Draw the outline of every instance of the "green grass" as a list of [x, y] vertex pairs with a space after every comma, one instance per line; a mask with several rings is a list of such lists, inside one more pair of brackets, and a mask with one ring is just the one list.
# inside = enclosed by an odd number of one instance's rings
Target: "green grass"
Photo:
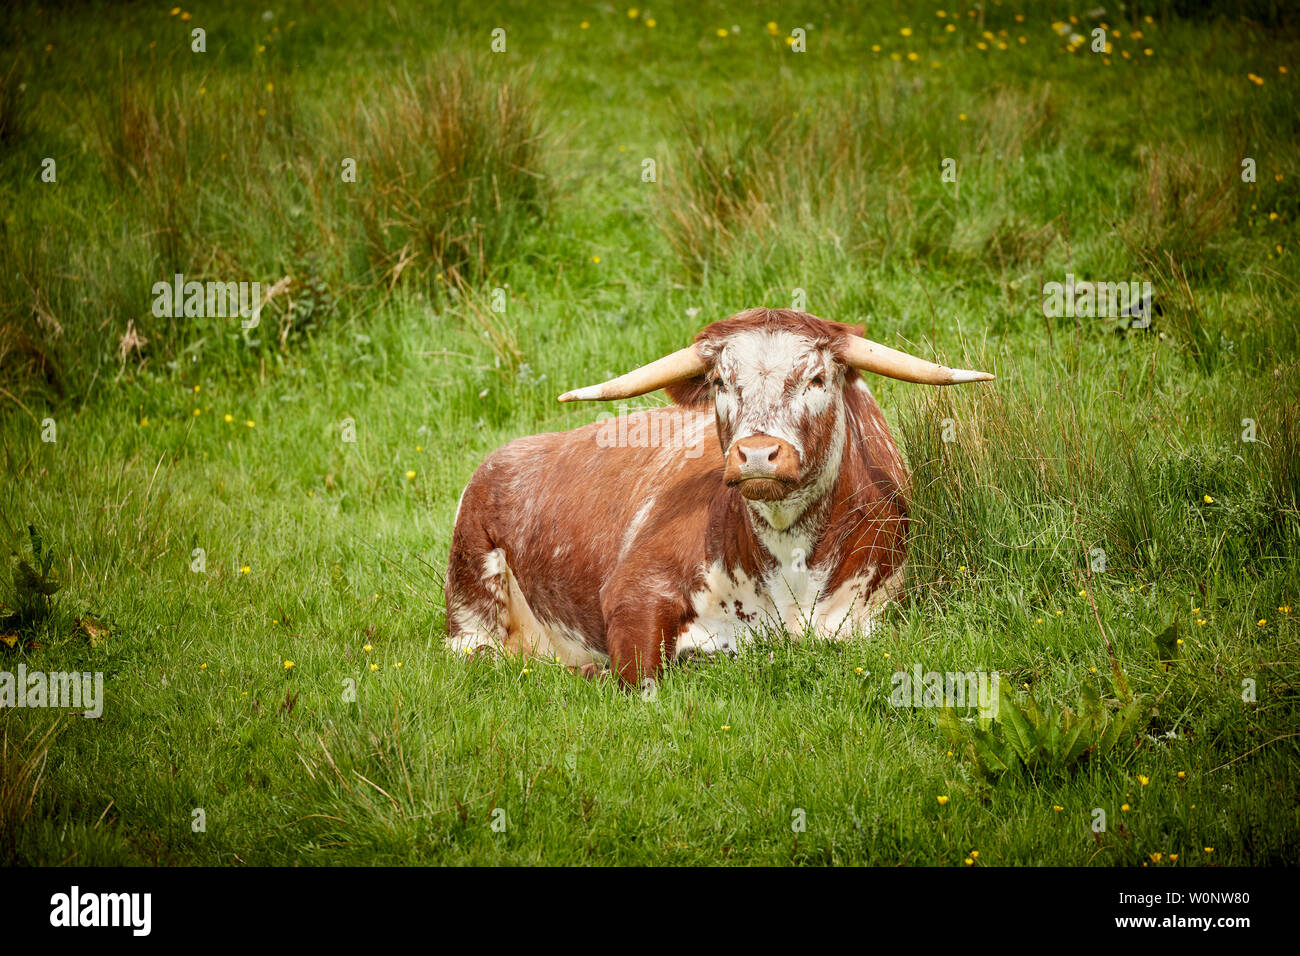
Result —
[[[0, 70], [0, 541], [25, 556], [29, 522], [41, 531], [61, 585], [49, 617], [0, 644], [0, 669], [103, 671], [107, 698], [100, 721], [33, 710], [0, 710], [0, 859], [9, 864], [758, 863], [1143, 865], [1276, 864], [1300, 859], [1300, 430], [1300, 323], [1296, 323], [1300, 44], [1279, 12], [1119, 21], [1110, 65], [1052, 29], [1080, 9], [992, 4], [983, 17], [887, 4], [813, 5], [766, 17], [707, 3], [668, 8], [517, 11], [489, 2], [428, 9], [401, 1], [373, 8], [245, 5], [171, 18], [166, 8], [6, 9]], [[871, 382], [915, 475], [909, 594], [874, 633], [831, 646], [767, 637], [740, 657], [670, 668], [653, 702], [544, 662], [460, 660], [445, 653], [442, 583], [457, 496], [484, 455], [513, 437], [590, 422], [602, 409], [557, 406], [555, 397], [683, 346], [700, 326], [751, 305], [789, 306], [797, 288], [823, 318], [864, 323], [875, 340], [998, 373], [994, 384], [955, 390]], [[1085, 694], [1150, 702], [1141, 731], [1072, 767], [984, 775], [929, 710], [890, 707], [890, 674], [918, 663], [927, 671], [998, 671], [1021, 699], [1075, 707]], [[151, 285], [179, 270], [192, 279], [295, 281], [247, 335], [232, 320], [154, 318]], [[1099, 319], [1044, 319], [1038, 293], [1068, 272], [1085, 279], [1152, 281], [1161, 310], [1145, 334]], [[1155, 640], [1174, 622], [1182, 642], [1171, 661]], [[782, 38], [808, 24], [808, 53], [792, 54]], [[88, 616], [111, 632], [93, 647], [77, 621]], [[194, 25], [207, 29], [207, 54], [188, 51]], [[45, 156], [57, 159], [58, 184], [39, 180]], [[488, 50], [496, 26], [507, 29], [507, 54]], [[339, 179], [344, 157], [358, 159], [357, 183]], [[1256, 159], [1257, 183], [1240, 181], [1242, 157]], [[940, 180], [943, 158], [957, 159], [958, 183]]]

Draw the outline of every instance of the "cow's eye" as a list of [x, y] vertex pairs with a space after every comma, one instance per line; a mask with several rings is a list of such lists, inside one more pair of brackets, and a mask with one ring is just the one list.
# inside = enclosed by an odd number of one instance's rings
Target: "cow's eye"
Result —
[[819, 374], [810, 379], [809, 384], [820, 388], [825, 386], [824, 375]]
[[724, 379], [720, 376], [715, 376], [712, 383], [715, 388], [720, 389], [724, 388]]

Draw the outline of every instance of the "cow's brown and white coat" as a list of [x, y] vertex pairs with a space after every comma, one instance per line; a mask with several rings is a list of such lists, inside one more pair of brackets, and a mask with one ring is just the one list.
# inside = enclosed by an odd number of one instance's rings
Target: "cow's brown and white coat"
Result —
[[[601, 422], [566, 432], [523, 437], [491, 453], [466, 487], [457, 510], [446, 588], [449, 648], [468, 651], [484, 646], [556, 657], [575, 668], [608, 662], [625, 682], [657, 676], [665, 661], [683, 655], [733, 650], [764, 627], [835, 638], [870, 629], [881, 605], [902, 592], [908, 517], [908, 474], [884, 417], [855, 368], [876, 362], [924, 364], [924, 379], [905, 366], [913, 381], [975, 381], [991, 376], [943, 369], [864, 341], [857, 329], [794, 311], [755, 309], [705, 327], [690, 350], [688, 366], [665, 383], [661, 374], [637, 381], [640, 389], [665, 385], [675, 405], [632, 413], [646, 418], [629, 426], [680, 439], [649, 448], [600, 442]], [[563, 399], [600, 399], [640, 393], [636, 388], [610, 393], [620, 380], [566, 394]]]

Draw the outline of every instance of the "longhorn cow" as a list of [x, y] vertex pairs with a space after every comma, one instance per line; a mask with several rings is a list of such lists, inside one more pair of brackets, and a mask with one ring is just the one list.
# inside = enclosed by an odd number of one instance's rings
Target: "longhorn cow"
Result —
[[472, 477], [458, 504], [446, 582], [447, 645], [454, 650], [495, 649], [554, 657], [590, 675], [605, 662], [627, 684], [658, 677], [666, 661], [696, 653], [731, 652], [765, 625], [834, 639], [870, 629], [883, 604], [902, 593], [908, 523], [909, 474], [880, 409], [858, 372], [867, 371], [910, 382], [941, 385], [992, 380], [989, 373], [947, 368], [866, 340], [861, 329], [792, 310], [751, 309], [705, 327], [690, 346], [609, 381], [561, 394], [559, 401], [619, 401], [663, 388], [675, 404], [607, 419], [569, 431], [519, 438], [492, 453]]

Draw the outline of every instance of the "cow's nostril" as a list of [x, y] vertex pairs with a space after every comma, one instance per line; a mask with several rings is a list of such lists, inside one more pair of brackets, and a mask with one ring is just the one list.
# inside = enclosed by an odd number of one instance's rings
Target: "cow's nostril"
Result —
[[737, 453], [739, 458], [742, 463], [747, 463], [748, 460], [743, 447], [737, 445]]
[[768, 456], [768, 461], [771, 462], [776, 460], [780, 452], [780, 445], [774, 446]]

